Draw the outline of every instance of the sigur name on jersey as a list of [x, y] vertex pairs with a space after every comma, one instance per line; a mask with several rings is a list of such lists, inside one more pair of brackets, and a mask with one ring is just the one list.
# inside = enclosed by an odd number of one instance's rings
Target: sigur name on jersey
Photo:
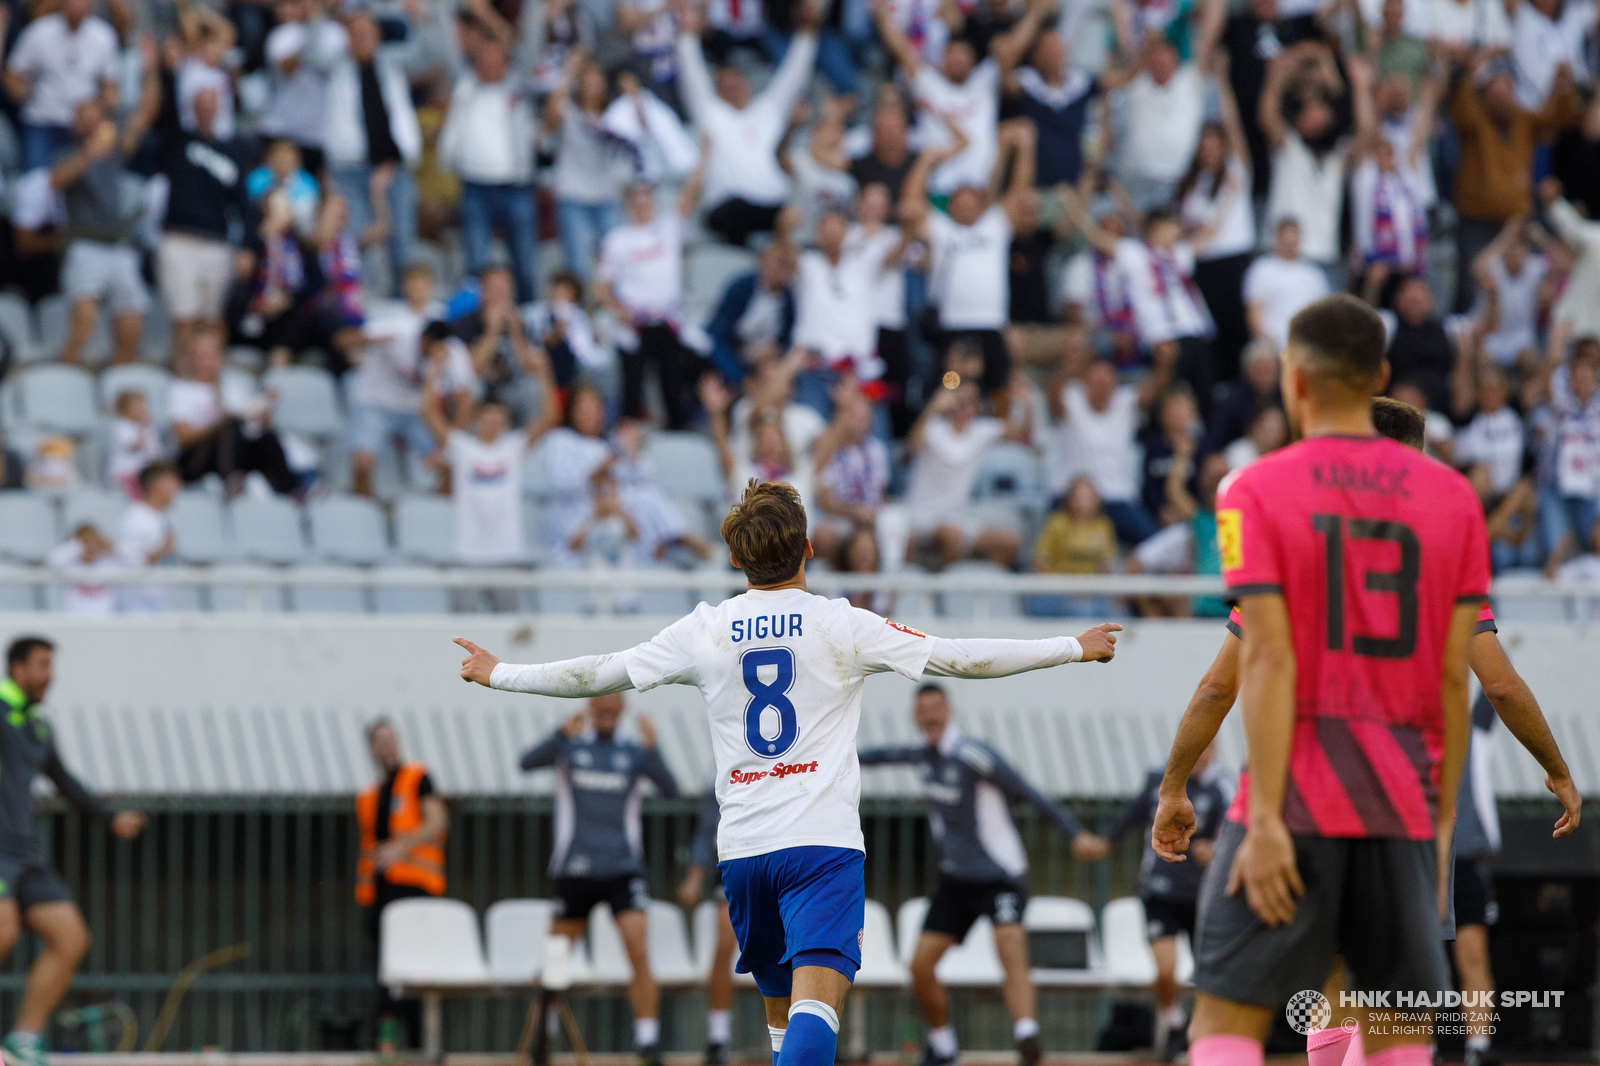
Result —
[[766, 615], [732, 621], [732, 643], [738, 643], [748, 640], [782, 639], [786, 636], [793, 637], [802, 636], [802, 615], [798, 613], [787, 614]]

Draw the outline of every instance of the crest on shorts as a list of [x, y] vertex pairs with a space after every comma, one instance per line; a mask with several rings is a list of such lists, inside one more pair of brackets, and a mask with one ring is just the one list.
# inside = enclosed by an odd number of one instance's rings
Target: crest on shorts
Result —
[[906, 634], [921, 638], [926, 638], [926, 634], [918, 630], [898, 622], [891, 620], [887, 620], [887, 624], [891, 627]]

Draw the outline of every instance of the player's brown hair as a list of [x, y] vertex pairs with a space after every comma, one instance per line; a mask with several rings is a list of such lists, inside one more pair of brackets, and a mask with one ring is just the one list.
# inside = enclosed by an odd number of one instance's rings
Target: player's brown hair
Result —
[[1368, 304], [1348, 294], [1338, 294], [1315, 301], [1294, 316], [1289, 327], [1288, 346], [1304, 353], [1308, 370], [1318, 376], [1332, 379], [1353, 390], [1366, 392], [1374, 387], [1382, 371], [1387, 345], [1386, 333], [1381, 319]]
[[758, 586], [777, 584], [794, 577], [803, 565], [808, 524], [805, 511], [795, 487], [783, 482], [761, 481], [751, 478], [741, 500], [730, 509], [720, 527], [721, 536], [751, 585]]
[[1374, 397], [1372, 401], [1371, 414], [1375, 429], [1383, 436], [1417, 450], [1423, 450], [1425, 443], [1425, 415], [1412, 405], [1387, 397]]

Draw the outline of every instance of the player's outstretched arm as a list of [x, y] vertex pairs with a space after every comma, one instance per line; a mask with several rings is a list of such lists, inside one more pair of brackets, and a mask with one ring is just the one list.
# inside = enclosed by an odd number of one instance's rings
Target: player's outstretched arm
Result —
[[858, 750], [858, 761], [861, 766], [878, 765], [896, 765], [920, 762], [927, 757], [927, 748], [924, 744], [912, 746], [884, 746]]
[[1161, 780], [1152, 825], [1152, 849], [1167, 862], [1183, 862], [1196, 826], [1193, 808], [1187, 796], [1187, 783], [1200, 756], [1212, 742], [1235, 701], [1239, 686], [1239, 653], [1243, 642], [1230, 632], [1226, 636], [1216, 658], [1198, 685], [1179, 725], [1164, 775]]
[[924, 672], [930, 675], [973, 679], [994, 678], [1076, 662], [1108, 662], [1115, 656], [1116, 635], [1123, 627], [1114, 623], [1102, 623], [1083, 632], [1077, 637], [1059, 637], [1040, 640], [995, 639], [987, 638], [958, 639], [931, 637], [930, 655]]
[[1020, 774], [1001, 757], [986, 746], [980, 749], [964, 745], [961, 756], [984, 777], [1011, 798], [1028, 802], [1054, 823], [1062, 834], [1070, 841], [1074, 857], [1080, 861], [1098, 861], [1110, 853], [1110, 845], [1108, 841], [1086, 830], [1067, 809], [1046, 795]]
[[1508, 730], [1546, 771], [1546, 786], [1562, 804], [1564, 813], [1554, 826], [1553, 836], [1560, 837], [1571, 833], [1579, 824], [1582, 801], [1563, 757], [1534, 695], [1509, 660], [1495, 633], [1486, 631], [1474, 635], [1468, 663], [1482, 685], [1485, 695]]
[[588, 656], [551, 663], [519, 665], [503, 663], [496, 657], [465, 638], [454, 638], [454, 642], [469, 653], [461, 665], [461, 680], [500, 690], [569, 698], [585, 698], [621, 692], [633, 688], [623, 653]]

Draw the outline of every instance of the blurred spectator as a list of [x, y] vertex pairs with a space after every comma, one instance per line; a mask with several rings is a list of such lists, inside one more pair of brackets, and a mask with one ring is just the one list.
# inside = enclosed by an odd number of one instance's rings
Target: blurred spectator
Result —
[[[157, 462], [144, 467], [139, 476], [140, 498], [130, 503], [122, 515], [115, 538], [116, 553], [122, 566], [137, 569], [157, 566], [166, 561], [176, 548], [176, 539], [167, 513], [181, 489], [182, 481], [176, 469], [167, 462]], [[168, 602], [166, 588], [160, 585], [121, 585], [117, 593], [117, 610], [126, 613], [148, 613], [166, 611]]]
[[1493, 303], [1494, 325], [1482, 339], [1483, 352], [1500, 367], [1531, 366], [1539, 359], [1539, 325], [1549, 308], [1543, 297], [1550, 266], [1548, 258], [1533, 248], [1528, 234], [1535, 229], [1521, 216], [1508, 221], [1494, 241], [1483, 250], [1474, 266], [1480, 299], [1474, 313], [1486, 314], [1488, 301]]
[[510, 68], [512, 42], [489, 38], [480, 43], [472, 58], [471, 69], [460, 77], [451, 93], [449, 110], [439, 141], [439, 164], [461, 177], [461, 229], [468, 273], [479, 273], [489, 262], [493, 234], [497, 229], [503, 233], [510, 250], [518, 303], [532, 302], [535, 294], [536, 246], [538, 230], [533, 182], [535, 174], [534, 151], [535, 122], [529, 71]]
[[[917, 153], [911, 150], [908, 103], [894, 83], [890, 82], [880, 87], [872, 107], [870, 128], [866, 132], [868, 140], [850, 164], [851, 175], [861, 190], [872, 184], [882, 184], [888, 189], [891, 202], [898, 202], [904, 181], [915, 161]], [[846, 144], [847, 150], [851, 141], [847, 136]], [[851, 136], [861, 139], [854, 131]]]
[[[1569, 72], [1559, 73], [1545, 102], [1528, 106], [1520, 103], [1509, 69], [1488, 52], [1478, 54], [1453, 93], [1452, 116], [1460, 143], [1460, 159], [1455, 176], [1457, 278], [1454, 308], [1459, 313], [1471, 308], [1475, 292], [1471, 273], [1473, 262], [1510, 218], [1529, 214], [1533, 207], [1530, 178], [1536, 148], [1579, 120], [1580, 103]], [[1530, 4], [1521, 3], [1519, 13]]]
[[[1227, 461], [1220, 455], [1207, 456], [1196, 465], [1192, 438], [1179, 437], [1179, 450], [1172, 455], [1163, 480], [1164, 514], [1170, 520], [1164, 529], [1138, 546], [1128, 560], [1128, 570], [1135, 573], [1219, 575], [1222, 569], [1216, 529], [1216, 495], [1219, 484], [1229, 471]], [[1144, 598], [1139, 602], [1146, 614], [1186, 615], [1191, 613], [1200, 617], [1227, 617], [1230, 608], [1223, 600], [1213, 597], [1197, 597], [1192, 605], [1182, 598]], [[1181, 392], [1170, 393], [1168, 399], [1181, 398], [1172, 408], [1163, 410], [1163, 422], [1175, 417], [1167, 412], [1182, 407]]]
[[[421, 342], [426, 329], [413, 331], [414, 318], [399, 318], [392, 329], [383, 324], [369, 325], [366, 345], [357, 351], [357, 364], [349, 387], [350, 405], [349, 434], [352, 492], [372, 496], [374, 471], [378, 452], [399, 440], [412, 461], [431, 456], [437, 444], [421, 413], [421, 387], [425, 371]], [[448, 391], [455, 392], [468, 372], [459, 370]]]
[[543, 474], [547, 495], [543, 541], [559, 565], [573, 566], [578, 561], [567, 549], [568, 536], [588, 512], [590, 504], [590, 478], [596, 470], [615, 461], [613, 449], [606, 439], [606, 411], [604, 398], [593, 384], [580, 381], [572, 390], [567, 403], [564, 424], [553, 427], [545, 434], [541, 447]]
[[1424, 76], [1429, 64], [1428, 41], [1430, 0], [1383, 0], [1375, 5], [1372, 0], [1363, 0], [1362, 6], [1370, 8], [1376, 5], [1378, 17], [1369, 21], [1369, 25], [1376, 24], [1376, 41], [1369, 41], [1368, 50], [1376, 66], [1376, 74], [1380, 79], [1396, 74], [1407, 83], [1415, 84]]
[[537, 58], [533, 73], [533, 83], [540, 96], [556, 93], [566, 81], [566, 74], [575, 57], [593, 51], [595, 42], [595, 23], [589, 12], [576, 0], [545, 0], [540, 9], [543, 33], [542, 47], [537, 49]]
[[708, 32], [701, 34], [708, 58], [717, 66], [727, 65], [733, 52], [742, 49], [763, 60], [768, 59], [764, 39], [766, 28], [762, 3], [751, 0], [710, 0], [705, 6], [705, 27]]
[[853, 530], [875, 530], [879, 511], [886, 501], [891, 460], [885, 443], [872, 435], [872, 408], [861, 394], [849, 390], [835, 406], [832, 424], [817, 442], [815, 461], [817, 472], [815, 491], [816, 510], [811, 513], [811, 536], [818, 557], [833, 559], [854, 540]]
[[794, 486], [809, 514], [813, 510], [814, 470], [810, 465], [801, 465], [784, 432], [782, 409], [775, 407], [754, 407], [749, 409], [744, 429], [749, 441], [748, 452], [737, 453], [732, 444], [733, 436], [729, 422], [729, 394], [715, 379], [708, 376], [702, 383], [701, 394], [706, 407], [711, 436], [718, 453], [727, 495], [732, 498], [750, 481], [782, 481]]
[[1271, 181], [1273, 152], [1269, 147], [1258, 117], [1259, 105], [1270, 61], [1284, 50], [1321, 32], [1314, 14], [1290, 10], [1300, 4], [1281, 3], [1277, 0], [1249, 0], [1248, 6], [1229, 14], [1220, 40], [1228, 55], [1227, 74], [1243, 123], [1253, 170], [1252, 200], [1261, 201], [1268, 197]]
[[682, 188], [674, 212], [658, 216], [652, 186], [632, 185], [627, 194], [628, 222], [609, 231], [603, 242], [597, 273], [596, 297], [633, 335], [622, 343], [623, 394], [621, 411], [625, 417], [645, 418], [644, 373], [646, 362], [655, 362], [663, 395], [667, 429], [686, 428], [692, 405], [693, 365], [701, 359], [680, 338], [683, 282], [683, 227], [694, 210], [706, 164], [705, 159]]
[[[892, 257], [873, 285], [871, 298], [876, 335], [877, 356], [882, 363], [891, 434], [896, 439], [903, 438], [913, 423], [925, 390], [919, 375], [913, 382], [914, 371], [908, 331], [906, 280], [906, 264], [913, 254], [908, 244], [897, 261]], [[890, 213], [895, 206], [887, 186], [878, 181], [862, 188], [855, 201], [855, 223], [846, 236], [846, 249], [856, 249], [881, 242], [885, 234], [901, 232], [891, 225]]]
[[1563, 71], [1587, 85], [1592, 75], [1595, 22], [1595, 12], [1589, 3], [1564, 3], [1560, 0], [1520, 0], [1514, 6], [1512, 21], [1511, 65], [1516, 77], [1516, 105], [1530, 111], [1537, 111], [1564, 88], [1559, 84]]
[[1454, 452], [1454, 432], [1450, 416], [1443, 411], [1431, 406], [1427, 392], [1414, 380], [1403, 380], [1390, 385], [1389, 397], [1405, 404], [1424, 414], [1424, 453], [1449, 465], [1455, 465]]
[[607, 371], [611, 365], [609, 354], [599, 344], [584, 305], [583, 283], [577, 275], [563, 271], [551, 276], [546, 299], [528, 308], [523, 315], [524, 330], [530, 342], [544, 349], [549, 361], [552, 375], [558, 389], [565, 390], [571, 387], [580, 374], [595, 374]]
[[321, 56], [335, 55], [347, 48], [346, 28], [334, 21], [320, 18], [308, 23], [314, 0], [275, 0], [276, 25], [265, 39], [265, 54], [271, 87], [270, 99], [260, 121], [260, 132], [264, 137], [291, 141], [300, 148], [307, 170], [317, 175], [323, 170], [328, 78], [325, 67], [316, 60]]
[[546, 100], [543, 116], [543, 133], [558, 142], [552, 185], [565, 268], [586, 282], [590, 280], [602, 238], [621, 221], [621, 198], [630, 164], [615, 139], [608, 136], [599, 122], [607, 107], [607, 81], [604, 67], [575, 53], [563, 72], [563, 77]]
[[1444, 412], [1451, 409], [1450, 376], [1456, 365], [1458, 339], [1452, 337], [1436, 312], [1433, 292], [1426, 278], [1420, 275], [1405, 275], [1392, 279], [1386, 290], [1393, 295], [1381, 303], [1394, 309], [1381, 313], [1390, 332], [1388, 355], [1393, 383], [1414, 383], [1428, 399], [1423, 410]]
[[0, 428], [0, 491], [19, 490], [25, 488], [26, 463], [20, 452], [13, 448], [6, 442], [3, 428]]
[[1126, 111], [1126, 131], [1118, 152], [1116, 171], [1120, 182], [1138, 209], [1145, 212], [1169, 203], [1195, 154], [1204, 115], [1205, 85], [1201, 62], [1181, 62], [1176, 48], [1162, 37], [1148, 41], [1139, 52], [1133, 78], [1119, 92]]
[[[98, 100], [108, 113], [116, 111], [121, 74], [118, 35], [110, 24], [92, 14], [93, 0], [64, 0], [59, 9], [38, 15], [22, 29], [11, 49], [5, 72], [5, 87], [11, 98], [21, 106], [23, 168], [50, 167], [84, 135], [78, 128], [79, 108], [84, 103]], [[147, 78], [155, 75], [152, 50], [145, 55]]]
[[[535, 399], [530, 393], [538, 376], [533, 369], [538, 357], [529, 338], [524, 316], [517, 306], [512, 272], [505, 266], [496, 264], [483, 269], [478, 278], [478, 306], [450, 324], [455, 333], [470, 346], [470, 366], [475, 379], [472, 386], [482, 397], [506, 404], [515, 418], [532, 419], [535, 411]], [[456, 378], [462, 388], [467, 378]]]
[[1600, 484], [1594, 473], [1595, 456], [1600, 453], [1600, 341], [1586, 339], [1575, 346], [1569, 361], [1551, 374], [1549, 402], [1531, 418], [1540, 447], [1538, 490], [1546, 575], [1550, 576], [1581, 545], [1584, 532], [1592, 529], [1600, 512]]
[[926, 180], [928, 192], [939, 197], [952, 194], [961, 187], [987, 190], [999, 151], [997, 132], [1000, 86], [1000, 66], [995, 60], [978, 56], [972, 44], [961, 37], [948, 41], [937, 69], [921, 57], [902, 30], [894, 24], [889, 0], [876, 0], [874, 10], [882, 43], [913, 86], [917, 100], [931, 111], [936, 121], [925, 121], [918, 131], [925, 147], [943, 147], [955, 137], [947, 126], [959, 130], [966, 142], [962, 150], [944, 159]]
[[1499, 498], [1510, 492], [1522, 473], [1525, 448], [1525, 434], [1521, 417], [1509, 406], [1510, 388], [1504, 372], [1490, 363], [1477, 368], [1476, 408], [1470, 420], [1455, 434], [1454, 461], [1465, 468], [1482, 467], [1493, 497]]
[[[1079, 474], [1070, 484], [1045, 522], [1034, 547], [1034, 570], [1040, 573], [1089, 575], [1114, 572], [1118, 559], [1118, 544], [1114, 526], [1105, 513], [1091, 478]], [[1111, 604], [1107, 597], [1036, 595], [1029, 597], [1029, 614], [1046, 617], [1103, 616], [1110, 612]]]
[[110, 453], [108, 467], [108, 479], [123, 490], [130, 499], [138, 498], [138, 474], [146, 466], [162, 458], [164, 452], [158, 428], [154, 425], [146, 395], [142, 391], [128, 390], [118, 394], [113, 401], [113, 416], [109, 428]]
[[828, 211], [848, 211], [857, 191], [856, 181], [849, 172], [850, 161], [844, 147], [846, 121], [851, 103], [848, 98], [825, 97], [821, 102], [809, 137], [787, 149], [783, 156], [783, 166], [792, 179], [789, 196], [789, 214], [793, 219], [793, 230], [785, 235], [789, 240], [802, 245], [813, 242], [819, 220]]
[[[566, 548], [591, 568], [629, 568], [636, 555], [636, 545], [640, 536], [639, 526], [624, 505], [615, 479], [608, 467], [600, 466], [590, 477], [590, 510], [569, 533]], [[637, 600], [637, 593], [624, 593], [620, 596], [630, 603]]]
[[[1196, 490], [1196, 457], [1204, 428], [1194, 396], [1185, 389], [1174, 387], [1163, 394], [1140, 438], [1143, 449], [1141, 501], [1145, 509], [1163, 527], [1186, 520], [1184, 492], [1191, 496]], [[1180, 492], [1168, 492], [1174, 469], [1182, 472]]]
[[[468, 566], [510, 566], [524, 564], [528, 558], [522, 510], [523, 462], [528, 450], [559, 420], [559, 405], [547, 361], [537, 360], [534, 366], [544, 382], [542, 410], [521, 432], [512, 432], [507, 408], [493, 401], [477, 406], [471, 432], [456, 427], [444, 414], [444, 401], [450, 385], [445, 362], [430, 362], [421, 398], [422, 416], [441, 445], [450, 468], [454, 518], [453, 545], [456, 561]], [[474, 612], [485, 600], [491, 612], [516, 610], [517, 590], [489, 587], [453, 589], [453, 611]]]
[[[843, 211], [831, 210], [822, 215], [817, 231], [817, 246], [800, 254], [795, 289], [796, 317], [792, 344], [807, 354], [810, 364], [797, 381], [798, 399], [815, 407], [827, 418], [832, 412], [832, 388], [837, 381], [862, 383], [881, 397], [884, 362], [877, 356], [877, 327], [876, 288], [884, 272], [898, 267], [906, 246], [898, 229], [884, 227], [871, 239], [847, 243], [850, 221]], [[885, 409], [884, 435], [888, 431]]]
[[1159, 528], [1139, 502], [1137, 434], [1142, 413], [1167, 378], [1155, 374], [1144, 387], [1119, 384], [1116, 370], [1108, 361], [1098, 360], [1089, 367], [1082, 380], [1065, 382], [1051, 404], [1058, 423], [1054, 460], [1047, 465], [1050, 493], [1061, 496], [1078, 476], [1089, 477], [1122, 544], [1137, 544]]
[[[1555, 571], [1552, 578], [1557, 584], [1565, 587], [1594, 588], [1600, 587], [1600, 523], [1596, 523], [1590, 530], [1585, 546], [1588, 550], [1583, 554], [1577, 555], [1563, 563]], [[1600, 621], [1600, 596], [1591, 596], [1578, 605], [1579, 618], [1585, 621]]]
[[14, 260], [11, 271], [13, 284], [30, 304], [36, 304], [45, 297], [60, 292], [61, 254], [67, 220], [65, 196], [53, 185], [51, 168], [41, 167], [22, 173], [10, 187], [10, 220]]
[[163, 154], [162, 171], [170, 182], [159, 255], [160, 293], [172, 322], [174, 348], [183, 349], [197, 324], [220, 322], [232, 273], [233, 247], [229, 240], [243, 233], [248, 203], [243, 152], [218, 129], [220, 97], [215, 88], [198, 89], [190, 102], [193, 115], [192, 127], [171, 126], [160, 130]]
[[1506, 49], [1512, 41], [1511, 23], [1507, 13], [1507, 5], [1493, 0], [1432, 0], [1428, 7], [1429, 43], [1459, 60], [1465, 60], [1476, 49]]
[[710, 548], [704, 540], [689, 529], [677, 505], [667, 499], [657, 482], [653, 461], [645, 450], [645, 425], [638, 420], [621, 419], [613, 431], [611, 443], [616, 459], [611, 468], [625, 507], [638, 524], [637, 558], [640, 565], [653, 566], [664, 562], [685, 567], [696, 565], [710, 556]]
[[81, 483], [82, 477], [75, 460], [76, 446], [72, 438], [58, 435], [48, 435], [39, 439], [35, 447], [33, 458], [29, 462], [26, 478], [27, 487], [34, 490], [55, 492], [76, 487]]
[[[848, 573], [876, 573], [882, 570], [883, 557], [878, 538], [870, 527], [857, 526], [850, 531], [847, 538], [833, 556], [827, 557], [838, 571]], [[896, 596], [893, 592], [858, 590], [845, 593], [852, 606], [868, 610], [886, 617], [893, 611]]]
[[62, 192], [66, 208], [66, 248], [61, 271], [62, 288], [71, 305], [69, 327], [57, 357], [60, 361], [76, 363], [93, 333], [103, 302], [111, 313], [115, 362], [130, 362], [137, 356], [148, 299], [135, 243], [146, 206], [140, 180], [125, 169], [125, 160], [133, 155], [154, 120], [161, 103], [161, 89], [152, 40], [141, 40], [145, 74], [138, 106], [119, 127], [98, 98], [78, 104], [71, 128], [76, 147], [52, 165], [51, 184]]
[[1266, 342], [1268, 354], [1280, 353], [1287, 342], [1290, 321], [1301, 309], [1329, 294], [1327, 276], [1321, 268], [1300, 255], [1301, 233], [1299, 223], [1293, 218], [1282, 218], [1278, 221], [1271, 254], [1258, 257], [1246, 272], [1243, 281], [1243, 295], [1252, 335]]
[[915, 553], [928, 553], [936, 570], [968, 557], [979, 557], [1005, 567], [1013, 566], [1022, 547], [1020, 535], [1008, 528], [981, 525], [972, 515], [968, 505], [976, 480], [983, 451], [999, 440], [1018, 440], [1024, 435], [1011, 430], [999, 418], [979, 417], [980, 390], [970, 382], [939, 390], [926, 406], [907, 439], [911, 458], [910, 480], [905, 499]]
[[[1113, 255], [1092, 243], [1070, 259], [1063, 274], [1062, 289], [1065, 317], [1068, 325], [1085, 327], [1101, 338], [1118, 366], [1132, 368], [1139, 359], [1137, 328], [1128, 289], [1128, 280]], [[1096, 199], [1087, 211], [1095, 225], [1114, 242], [1119, 242], [1131, 232], [1128, 221], [1113, 195]], [[1126, 205], [1127, 213], [1132, 213], [1132, 203]]]
[[731, 65], [717, 69], [714, 82], [698, 39], [699, 25], [691, 19], [680, 28], [677, 40], [680, 87], [686, 111], [706, 144], [701, 202], [707, 210], [705, 226], [729, 244], [744, 245], [753, 233], [772, 231], [789, 196], [790, 179], [779, 166], [777, 151], [788, 127], [791, 111], [809, 82], [817, 47], [816, 8], [802, 3], [797, 23], [798, 36], [763, 92], [755, 94], [744, 72]]
[[615, 29], [628, 40], [631, 54], [629, 65], [632, 71], [652, 93], [675, 108], [679, 102], [679, 72], [673, 44], [679, 35], [677, 7], [669, 0], [622, 0], [612, 10]]
[[1227, 78], [1219, 74], [1210, 80], [1220, 100], [1221, 120], [1203, 125], [1192, 162], [1179, 182], [1174, 195], [1186, 236], [1192, 239], [1211, 233], [1202, 250], [1197, 248], [1194, 280], [1214, 323], [1213, 357], [1218, 380], [1231, 380], [1238, 375], [1240, 353], [1251, 336], [1241, 289], [1256, 248], [1254, 213], [1249, 194], [1252, 184], [1248, 148]]
[[[749, 463], [752, 455], [751, 416], [755, 410], [770, 407], [781, 412], [782, 431], [790, 453], [799, 463], [802, 469], [815, 470], [815, 445], [828, 425], [815, 407], [794, 401], [793, 380], [805, 356], [796, 350], [781, 359], [772, 354], [757, 360], [744, 382], [743, 395], [733, 402], [729, 412], [729, 442], [737, 465]], [[742, 492], [742, 484], [734, 487]]]
[[[1096, 78], [1071, 66], [1071, 54], [1059, 31], [1045, 29], [1025, 38], [1019, 33], [1005, 34], [998, 48], [1004, 94], [1022, 116], [1032, 120], [1037, 131], [1036, 185], [1043, 190], [1061, 183], [1076, 184], [1082, 172], [1084, 133], [1090, 110], [1103, 88]], [[1048, 5], [1032, 4], [1022, 26], [1030, 19], [1037, 20]], [[1021, 50], [1030, 48], [1027, 66], [1021, 66]]]
[[251, 204], [259, 203], [273, 190], [283, 190], [294, 219], [296, 232], [308, 238], [315, 232], [321, 197], [320, 187], [304, 166], [302, 150], [290, 139], [275, 139], [268, 144], [261, 163], [246, 178], [246, 190]]
[[1375, 264], [1407, 273], [1425, 274], [1429, 266], [1427, 201], [1416, 174], [1429, 165], [1427, 154], [1437, 95], [1435, 80], [1429, 78], [1412, 126], [1400, 138], [1392, 139], [1376, 124], [1370, 103], [1357, 99], [1357, 135], [1352, 149], [1350, 187], [1352, 237], [1356, 262], [1361, 272]]
[[299, 349], [302, 340], [301, 313], [304, 303], [314, 295], [315, 279], [300, 238], [295, 234], [293, 210], [286, 191], [274, 188], [262, 202], [261, 219], [257, 230], [259, 256], [243, 250], [235, 255], [226, 313], [231, 335], [243, 344], [266, 349], [276, 361], [287, 362], [291, 354]]
[[[965, 168], [957, 172], [961, 185], [948, 197], [947, 211], [931, 208], [923, 192], [930, 174], [959, 161], [971, 148], [943, 161], [969, 134], [965, 125], [951, 124], [953, 143], [943, 151], [924, 153], [906, 181], [901, 200], [903, 218], [924, 218], [931, 257], [930, 300], [937, 305], [941, 347], [947, 351], [958, 343], [974, 346], [982, 353], [981, 391], [1002, 417], [1006, 413], [1012, 361], [1003, 334], [1009, 318], [1008, 267], [1011, 239], [1024, 212], [1024, 198], [1032, 193], [1035, 138], [1032, 125], [1024, 120], [1008, 124], [1000, 140], [1011, 159], [1009, 180], [1002, 199], [990, 202], [989, 179], [971, 183]], [[991, 151], [996, 167], [1002, 162]]]
[[1562, 195], [1561, 183], [1552, 178], [1546, 178], [1539, 185], [1540, 199], [1557, 236], [1577, 253], [1576, 263], [1553, 309], [1551, 320], [1551, 353], [1558, 353], [1562, 347], [1555, 342], [1561, 338], [1582, 338], [1600, 336], [1600, 301], [1594, 297], [1600, 290], [1600, 222], [1584, 219]]
[[1261, 408], [1250, 425], [1247, 433], [1228, 444], [1222, 453], [1229, 470], [1238, 469], [1289, 443], [1289, 428], [1283, 409], [1277, 405]]
[[757, 353], [771, 351], [786, 352], [789, 348], [796, 321], [796, 303], [793, 287], [796, 263], [793, 247], [784, 242], [774, 242], [762, 251], [756, 269], [733, 278], [724, 289], [706, 329], [712, 343], [712, 359], [717, 371], [726, 382], [736, 384], [743, 380], [748, 367]]
[[1531, 477], [1523, 476], [1516, 481], [1509, 492], [1497, 499], [1483, 494], [1486, 505], [1493, 505], [1486, 517], [1487, 532], [1490, 542], [1491, 565], [1495, 574], [1514, 569], [1538, 568], [1542, 560], [1541, 538], [1536, 534], [1539, 520], [1539, 496]]
[[[228, 72], [224, 68], [225, 58], [234, 46], [237, 34], [234, 24], [224, 15], [200, 4], [186, 3], [178, 6], [180, 34], [176, 42], [182, 49], [183, 56], [175, 69], [176, 113], [183, 129], [202, 132], [220, 142], [231, 142], [236, 135], [234, 91]], [[196, 114], [196, 99], [203, 91], [213, 94], [212, 115], [205, 130], [200, 126]]]
[[385, 199], [390, 224], [386, 239], [392, 289], [398, 290], [401, 274], [416, 241], [417, 189], [412, 172], [420, 157], [421, 137], [406, 75], [394, 45], [384, 49], [378, 24], [372, 13], [360, 9], [348, 19], [343, 40], [324, 34], [322, 17], [312, 17], [306, 31], [315, 49], [306, 60], [326, 75], [325, 155], [329, 173], [347, 202], [352, 226], [361, 231], [380, 216], [375, 200]]
[[299, 488], [300, 480], [288, 463], [282, 443], [271, 424], [273, 396], [225, 386], [221, 379], [223, 359], [221, 335], [212, 329], [194, 332], [189, 348], [187, 373], [169, 383], [166, 410], [179, 448], [175, 468], [185, 481], [194, 482], [211, 473], [223, 478], [231, 495], [241, 490], [244, 476], [251, 471], [259, 472], [276, 493], [289, 494]]
[[[1339, 232], [1350, 144], [1331, 103], [1345, 87], [1332, 55], [1323, 44], [1307, 41], [1283, 52], [1270, 62], [1257, 111], [1257, 120], [1272, 159], [1272, 177], [1265, 225], [1274, 229], [1282, 219], [1293, 219], [1300, 225], [1300, 254], [1321, 266], [1328, 275], [1330, 290], [1342, 290]], [[1365, 109], [1370, 105], [1371, 67], [1360, 57], [1350, 57], [1347, 64], [1357, 105]], [[1292, 123], [1285, 119], [1285, 96], [1294, 77], [1301, 96]]]
[[71, 537], [51, 551], [45, 561], [50, 568], [64, 572], [76, 579], [75, 583], [64, 586], [61, 610], [67, 614], [88, 617], [107, 617], [115, 612], [117, 596], [110, 585], [92, 583], [93, 576], [121, 569], [123, 564], [117, 555], [116, 548], [91, 522], [82, 522], [74, 529]]

